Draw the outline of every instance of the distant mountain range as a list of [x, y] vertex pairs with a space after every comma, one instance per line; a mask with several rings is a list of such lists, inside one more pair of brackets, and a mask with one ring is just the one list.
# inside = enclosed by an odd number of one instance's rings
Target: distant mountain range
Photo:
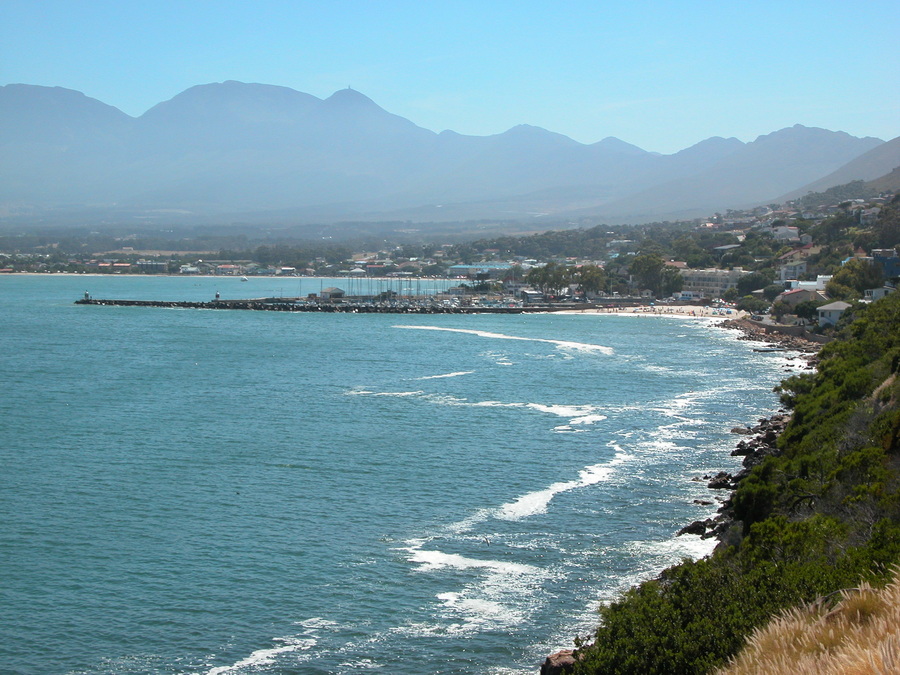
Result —
[[801, 194], [858, 178], [875, 179], [900, 165], [900, 138], [890, 142], [798, 125], [761, 136], [752, 142], [713, 137], [672, 155], [653, 154], [613, 137], [588, 145], [537, 127], [522, 125], [491, 137], [466, 136], [450, 131], [435, 133], [388, 112], [357, 91], [345, 88], [325, 100], [284, 87], [230, 81], [193, 87], [135, 118], [73, 90], [20, 84], [0, 86], [0, 203], [8, 211], [86, 209], [136, 215], [160, 213], [265, 220], [399, 220], [428, 221], [594, 217], [611, 222], [635, 222], [692, 217], [765, 203], [793, 191]]

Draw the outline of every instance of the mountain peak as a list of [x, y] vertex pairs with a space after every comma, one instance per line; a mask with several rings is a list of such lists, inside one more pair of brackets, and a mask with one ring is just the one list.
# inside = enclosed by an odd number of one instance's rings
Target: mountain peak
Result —
[[345, 108], [356, 107], [372, 107], [379, 108], [379, 106], [371, 99], [360, 92], [349, 87], [336, 91], [323, 102], [329, 106]]
[[321, 102], [319, 98], [282, 86], [228, 80], [224, 82], [196, 85], [153, 107], [141, 116], [146, 120], [154, 120], [179, 118], [201, 120], [200, 124], [208, 124], [210, 120], [267, 123], [290, 119], [310, 109]]
[[609, 136], [593, 144], [593, 147], [615, 152], [633, 154], [645, 154], [645, 151], [639, 147], [612, 136]]

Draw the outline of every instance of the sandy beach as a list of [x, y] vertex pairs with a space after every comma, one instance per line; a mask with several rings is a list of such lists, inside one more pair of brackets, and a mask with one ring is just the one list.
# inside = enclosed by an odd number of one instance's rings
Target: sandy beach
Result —
[[661, 316], [672, 315], [705, 318], [742, 319], [750, 315], [746, 312], [730, 308], [717, 308], [701, 306], [683, 305], [671, 305], [657, 306], [644, 305], [633, 307], [599, 307], [565, 310], [559, 313], [611, 314], [616, 315]]

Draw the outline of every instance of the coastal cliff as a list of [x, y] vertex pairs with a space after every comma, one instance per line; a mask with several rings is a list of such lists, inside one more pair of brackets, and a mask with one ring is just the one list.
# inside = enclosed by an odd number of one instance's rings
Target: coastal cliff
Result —
[[763, 421], [734, 450], [744, 456], [744, 469], [736, 475], [709, 477], [711, 486], [734, 490], [715, 518], [689, 525], [684, 531], [718, 538], [720, 543], [711, 557], [670, 567], [657, 578], [630, 589], [624, 597], [600, 610], [600, 624], [590, 641], [576, 641], [578, 649], [559, 663], [560, 669], [541, 671], [601, 674], [702, 674], [723, 666], [739, 652], [747, 637], [779, 612], [863, 583], [884, 585], [891, 566], [900, 562], [900, 307], [900, 293], [868, 305], [857, 305], [841, 323], [837, 340], [820, 349], [817, 371], [790, 376], [776, 390], [789, 413]]

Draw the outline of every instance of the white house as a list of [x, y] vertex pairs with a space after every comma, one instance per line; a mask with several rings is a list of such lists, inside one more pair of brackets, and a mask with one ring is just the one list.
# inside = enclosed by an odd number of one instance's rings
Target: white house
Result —
[[818, 315], [818, 325], [822, 327], [831, 325], [835, 325], [845, 311], [851, 306], [848, 302], [837, 301], [822, 306], [817, 309]]
[[863, 302], [872, 302], [880, 299], [892, 292], [896, 290], [894, 287], [888, 286], [884, 286], [880, 288], [868, 289], [864, 289], [864, 297]]

